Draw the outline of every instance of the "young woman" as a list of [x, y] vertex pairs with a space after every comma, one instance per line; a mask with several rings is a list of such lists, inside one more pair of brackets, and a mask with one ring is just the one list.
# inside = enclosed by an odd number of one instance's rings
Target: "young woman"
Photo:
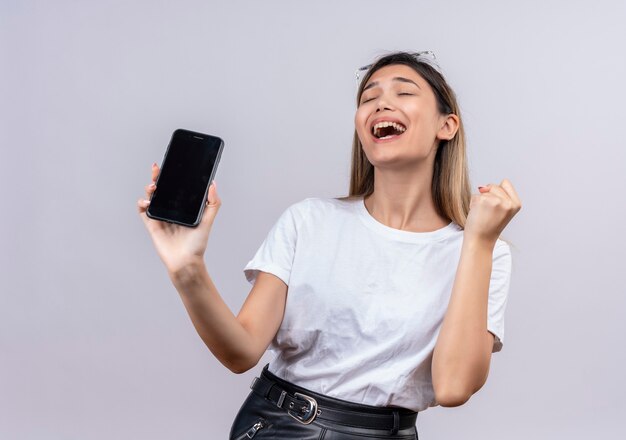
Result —
[[[503, 322], [512, 265], [510, 247], [499, 235], [522, 205], [510, 181], [485, 185], [473, 196], [470, 191], [463, 126], [455, 96], [430, 53], [394, 52], [366, 67], [358, 90], [349, 196], [341, 198], [310, 197], [290, 205], [281, 215], [243, 272], [253, 286], [237, 317], [228, 309], [206, 270], [203, 258], [212, 224], [221, 204], [213, 181], [201, 225], [193, 229], [151, 220], [145, 214], [148, 200], [138, 200], [138, 210], [201, 338], [220, 362], [237, 374], [255, 367], [268, 347], [277, 355], [255, 380], [231, 427], [230, 439], [417, 439], [416, 414], [432, 406], [460, 406], [486, 383], [492, 353], [502, 349], [504, 333]], [[149, 201], [159, 170], [154, 163], [151, 184], [145, 189]]]

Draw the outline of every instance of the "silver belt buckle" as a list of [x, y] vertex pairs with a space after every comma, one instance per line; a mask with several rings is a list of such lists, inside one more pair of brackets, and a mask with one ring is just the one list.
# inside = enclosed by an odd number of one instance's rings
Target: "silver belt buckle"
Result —
[[306, 412], [303, 417], [299, 417], [298, 415], [293, 413], [291, 409], [287, 409], [287, 413], [292, 417], [300, 422], [304, 424], [310, 424], [315, 418], [318, 412], [318, 408], [317, 401], [313, 398], [303, 394], [297, 392], [293, 394], [295, 397], [303, 399], [307, 401], [309, 405], [309, 408]]

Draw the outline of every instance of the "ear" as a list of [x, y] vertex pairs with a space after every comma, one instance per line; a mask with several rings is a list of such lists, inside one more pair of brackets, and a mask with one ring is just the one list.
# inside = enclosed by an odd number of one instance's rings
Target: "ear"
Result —
[[459, 119], [457, 115], [451, 113], [442, 117], [442, 124], [437, 134], [437, 138], [443, 140], [449, 140], [453, 138], [458, 130], [459, 126]]

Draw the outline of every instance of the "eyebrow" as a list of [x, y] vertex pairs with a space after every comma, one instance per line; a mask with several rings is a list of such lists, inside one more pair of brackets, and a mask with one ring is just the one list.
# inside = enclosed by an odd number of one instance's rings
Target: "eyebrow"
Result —
[[[414, 81], [407, 78], [401, 77], [395, 77], [391, 80], [400, 82], [411, 83], [415, 85], [419, 88], [421, 89], [421, 87], [415, 82]], [[363, 92], [364, 92], [369, 89], [378, 85], [379, 83], [376, 81], [367, 85], [363, 90]]]

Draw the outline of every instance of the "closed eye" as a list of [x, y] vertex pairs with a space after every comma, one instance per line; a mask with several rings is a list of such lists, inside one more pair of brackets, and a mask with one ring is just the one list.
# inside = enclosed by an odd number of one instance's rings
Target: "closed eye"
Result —
[[[369, 98], [371, 99], [363, 100], [362, 103], [365, 103], [370, 101], [376, 98]], [[411, 96], [415, 94], [409, 93], [399, 93], [399, 95], [411, 95]]]

